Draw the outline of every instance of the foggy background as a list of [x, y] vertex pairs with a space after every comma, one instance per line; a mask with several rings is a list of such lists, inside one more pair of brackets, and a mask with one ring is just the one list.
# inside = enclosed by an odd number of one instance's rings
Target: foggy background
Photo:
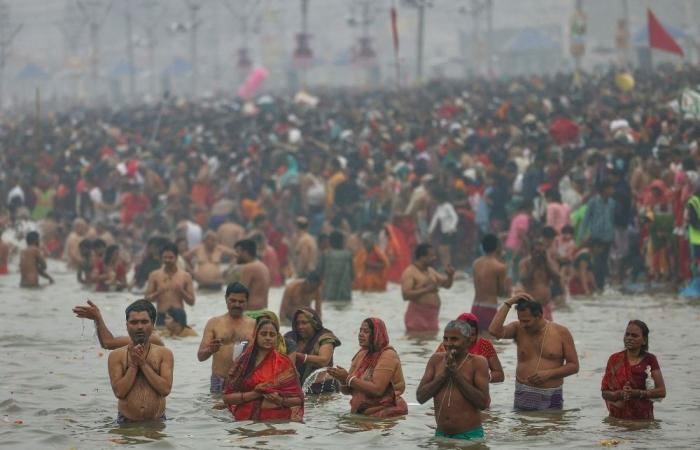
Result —
[[[38, 89], [42, 100], [51, 104], [151, 102], [167, 90], [178, 96], [196, 97], [231, 96], [254, 67], [264, 66], [270, 74], [261, 91], [294, 91], [304, 86], [310, 91], [324, 87], [341, 86], [365, 89], [396, 86], [397, 79], [389, 9], [395, 5], [398, 15], [400, 77], [402, 86], [439, 77], [460, 78], [473, 75], [508, 76], [573, 70], [570, 23], [577, 4], [576, 0], [299, 0], [1, 0], [0, 5], [0, 54], [3, 108], [32, 105]], [[585, 53], [579, 60], [582, 70], [592, 70], [626, 61], [634, 66], [646, 61], [646, 10], [647, 4], [685, 50], [687, 62], [698, 62], [698, 26], [700, 2], [691, 0], [584, 0], [579, 3], [586, 16]], [[314, 57], [307, 59], [294, 58], [298, 34], [302, 32], [302, 5], [306, 2], [308, 43]], [[628, 17], [628, 42], [624, 50], [616, 42], [618, 20]], [[422, 65], [418, 64], [419, 15], [422, 5], [424, 21]], [[680, 58], [654, 52], [653, 62], [682, 62]], [[362, 52], [361, 38], [370, 45]]]

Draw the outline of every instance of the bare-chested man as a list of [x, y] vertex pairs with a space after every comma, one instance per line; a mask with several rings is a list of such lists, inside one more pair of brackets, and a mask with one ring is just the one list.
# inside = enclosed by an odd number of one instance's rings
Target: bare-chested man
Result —
[[495, 234], [488, 234], [483, 237], [481, 244], [485, 255], [476, 260], [473, 265], [473, 276], [475, 292], [471, 313], [477, 316], [479, 329], [482, 333], [486, 332], [497, 310], [497, 303], [498, 297], [509, 297], [511, 293], [511, 281], [508, 275], [508, 266], [503, 262], [501, 242]]
[[318, 249], [316, 241], [308, 232], [308, 220], [302, 216], [296, 219], [297, 233], [293, 253], [294, 268], [297, 277], [303, 277], [315, 270], [318, 260]]
[[[98, 340], [102, 348], [108, 350], [112, 350], [126, 346], [132, 342], [130, 336], [114, 336], [107, 326], [97, 305], [88, 299], [87, 306], [81, 305], [75, 306], [72, 310], [77, 318], [93, 320], [94, 322]], [[150, 336], [149, 343], [157, 345], [165, 345], [155, 330]]]
[[220, 225], [219, 226], [216, 231], [220, 244], [232, 249], [236, 242], [244, 238], [245, 234], [245, 229], [235, 221], [237, 218], [233, 212], [227, 220]]
[[35, 231], [30, 231], [26, 236], [27, 248], [21, 251], [20, 256], [19, 268], [21, 277], [20, 283], [20, 287], [31, 288], [39, 287], [39, 276], [46, 278], [52, 285], [54, 282], [53, 278], [46, 273], [47, 264], [41, 252], [39, 245], [39, 234]]
[[270, 283], [270, 275], [267, 266], [256, 257], [257, 253], [257, 247], [254, 241], [250, 239], [244, 239], [235, 244], [234, 249], [236, 252], [236, 263], [238, 264], [227, 271], [227, 280], [229, 283], [237, 281], [247, 287], [250, 293], [250, 297], [248, 303], [248, 309], [252, 311], [267, 309]]
[[218, 239], [217, 234], [212, 231], [207, 231], [204, 236], [203, 243], [188, 252], [184, 257], [189, 262], [194, 261], [194, 278], [197, 282], [200, 289], [220, 291], [223, 283], [223, 276], [220, 268], [221, 262], [223, 256], [235, 256], [234, 250], [225, 246], [218, 244]]
[[227, 286], [225, 297], [228, 313], [211, 318], [206, 324], [197, 356], [200, 362], [205, 361], [212, 356], [212, 372], [210, 382], [210, 393], [215, 394], [222, 394], [224, 383], [232, 364], [234, 347], [244, 341], [252, 342], [255, 325], [255, 320], [244, 314], [249, 298], [249, 290], [242, 283], [234, 282]]
[[156, 302], [158, 314], [157, 313], [156, 326], [164, 327], [165, 313], [172, 307], [180, 309], [184, 309], [184, 302], [191, 306], [195, 304], [195, 296], [193, 290], [192, 277], [186, 272], [177, 268], [177, 262], [178, 250], [174, 243], [168, 243], [163, 246], [161, 250], [161, 260], [163, 264], [162, 268], [150, 273], [144, 299], [152, 302]]
[[87, 222], [81, 218], [77, 218], [73, 223], [73, 229], [69, 234], [66, 240], [65, 249], [65, 256], [68, 266], [75, 269], [81, 267], [83, 260], [80, 250], [79, 245], [82, 240], [87, 238], [87, 236], [89, 229]]
[[490, 402], [489, 393], [489, 375], [488, 362], [483, 356], [469, 354], [468, 349], [475, 343], [476, 337], [468, 323], [461, 321], [450, 321], [444, 331], [443, 344], [447, 352], [434, 354], [429, 361], [422, 379], [417, 390], [417, 400], [422, 404], [433, 398], [437, 428], [435, 433], [436, 437], [464, 440], [477, 440], [485, 438], [479, 411], [487, 408]]
[[[542, 410], [563, 408], [563, 388], [564, 378], [577, 373], [579, 369], [579, 362], [572, 335], [566, 327], [546, 320], [542, 315], [542, 306], [526, 293], [515, 295], [500, 307], [489, 328], [491, 334], [500, 339], [513, 339], [517, 346], [516, 384], [514, 406], [517, 410]], [[512, 322], [504, 327], [503, 325], [510, 309], [515, 303], [519, 321]]]
[[321, 300], [321, 280], [319, 276], [316, 272], [312, 272], [305, 277], [306, 278], [294, 280], [286, 285], [280, 307], [280, 321], [282, 325], [291, 325], [295, 312], [302, 307], [310, 307], [312, 300], [315, 304], [315, 311], [321, 316], [322, 301]]
[[118, 400], [118, 423], [160, 420], [165, 420], [166, 397], [170, 394], [172, 386], [174, 361], [172, 352], [163, 346], [153, 345], [150, 340], [156, 316], [156, 310], [150, 302], [143, 300], [137, 300], [126, 308], [127, 331], [131, 340], [129, 344], [111, 352], [108, 359], [108, 365], [111, 384], [114, 393]]
[[520, 261], [519, 266], [520, 281], [525, 292], [531, 296], [536, 301], [542, 305], [543, 309], [543, 318], [552, 321], [551, 301], [552, 302], [551, 287], [553, 283], [560, 284], [560, 279], [559, 270], [553, 266], [552, 260], [548, 257], [546, 247], [539, 241], [534, 243], [532, 248], [531, 255]]
[[405, 316], [405, 325], [408, 333], [435, 333], [439, 330], [438, 319], [441, 302], [438, 292], [440, 287], [448, 288], [452, 286], [455, 270], [451, 267], [447, 268], [444, 275], [437, 272], [432, 267], [437, 259], [434, 248], [430, 244], [422, 243], [417, 246], [414, 252], [414, 262], [404, 270], [401, 279], [402, 298], [409, 303]]

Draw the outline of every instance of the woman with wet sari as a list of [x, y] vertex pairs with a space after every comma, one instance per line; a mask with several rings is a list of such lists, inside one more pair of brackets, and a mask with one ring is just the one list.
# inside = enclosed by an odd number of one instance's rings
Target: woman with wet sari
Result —
[[376, 318], [368, 318], [363, 321], [358, 336], [358, 340], [361, 348], [353, 358], [349, 371], [341, 367], [328, 368], [328, 373], [340, 383], [341, 393], [352, 396], [350, 403], [352, 413], [381, 418], [401, 416], [408, 413], [407, 405], [401, 396], [405, 390], [405, 382], [398, 353], [390, 345], [387, 330], [383, 320]]
[[279, 328], [273, 321], [263, 318], [256, 325], [253, 341], [233, 363], [225, 384], [223, 399], [237, 421], [251, 420], [256, 421], [290, 420], [299, 421], [303, 419], [303, 408], [304, 398], [295, 367], [289, 358], [277, 350]]
[[601, 386], [602, 396], [606, 403], [610, 417], [628, 420], [649, 420], [654, 419], [652, 399], [663, 399], [666, 394], [665, 384], [656, 356], [648, 352], [649, 339], [648, 341], [649, 330], [646, 324], [639, 320], [632, 320], [628, 324], [624, 337], [625, 350], [613, 354], [609, 358]]
[[[307, 307], [303, 307], [296, 310], [293, 316], [292, 331], [285, 334], [285, 340], [291, 343], [296, 350], [290, 355], [295, 363], [302, 385], [316, 370], [333, 365], [333, 357], [335, 348], [341, 345], [340, 340], [329, 330], [324, 328], [320, 317], [316, 311]], [[324, 372], [317, 375], [306, 392], [316, 394], [338, 392], [339, 387], [337, 381]]]

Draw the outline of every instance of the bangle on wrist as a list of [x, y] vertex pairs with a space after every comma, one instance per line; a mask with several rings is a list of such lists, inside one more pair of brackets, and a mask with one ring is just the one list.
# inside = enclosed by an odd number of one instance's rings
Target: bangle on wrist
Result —
[[307, 361], [308, 354], [304, 354], [303, 363], [305, 364]]

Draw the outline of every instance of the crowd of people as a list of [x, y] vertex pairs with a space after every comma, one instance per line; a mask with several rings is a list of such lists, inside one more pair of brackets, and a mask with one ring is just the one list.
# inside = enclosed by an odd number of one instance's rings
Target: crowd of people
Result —
[[[350, 413], [378, 418], [392, 418], [409, 414], [408, 405], [402, 397], [407, 387], [398, 353], [390, 344], [386, 325], [381, 318], [371, 317], [362, 321], [358, 335], [359, 349], [347, 369], [334, 364], [333, 355], [340, 341], [331, 330], [325, 328], [317, 311], [303, 306], [293, 314], [292, 331], [282, 335], [277, 315], [268, 310], [246, 311], [251, 292], [242, 284], [236, 281], [227, 286], [225, 297], [227, 312], [208, 321], [198, 352], [200, 362], [212, 357], [211, 393], [222, 400], [236, 421], [303, 421], [305, 399], [309, 396], [338, 392], [350, 396]], [[435, 409], [436, 437], [465, 440], [484, 439], [480, 412], [490, 407], [489, 384], [504, 381], [503, 368], [491, 342], [480, 333], [478, 316], [466, 312], [445, 326], [442, 343], [430, 359], [416, 391], [417, 400], [422, 404], [433, 399]], [[172, 390], [174, 357], [155, 331], [157, 312], [151, 301], [141, 299], [130, 304], [125, 311], [128, 336], [114, 337], [104, 324], [99, 309], [93, 302], [73, 308], [76, 316], [95, 320], [100, 342], [105, 348], [114, 349], [108, 360], [109, 374], [113, 391], [118, 400], [118, 423], [165, 420], [166, 398]], [[520, 411], [542, 411], [563, 410], [563, 379], [579, 371], [578, 358], [572, 335], [566, 327], [544, 319], [542, 305], [523, 292], [508, 299], [499, 309], [488, 330], [494, 337], [514, 340], [517, 346], [516, 386], [513, 407]], [[643, 321], [631, 320], [625, 330], [623, 351], [610, 356], [601, 385], [601, 393], [611, 417], [629, 420], [653, 420], [653, 401], [665, 397], [665, 384], [657, 358], [649, 351], [649, 329]], [[517, 310], [517, 320], [503, 326], [512, 306]], [[167, 335], [188, 336], [193, 334], [172, 334], [173, 325], [166, 323], [163, 329]]]
[[[187, 325], [184, 304], [195, 305], [196, 291], [225, 291], [228, 312], [207, 322], [198, 353], [200, 362], [212, 358], [211, 392], [220, 393], [236, 417], [292, 418], [304, 413], [298, 376], [310, 375], [309, 368], [332, 365], [332, 348], [341, 342], [321, 322], [323, 301], [351, 301], [354, 292], [383, 292], [389, 283], [398, 283], [407, 306], [404, 319], [407, 332], [435, 334], [439, 329], [440, 292], [465, 272], [473, 276], [475, 291], [470, 320], [452, 321], [445, 332], [444, 350], [432, 358], [419, 389], [419, 399], [436, 398], [438, 429], [448, 435], [457, 435], [477, 422], [452, 422], [451, 408], [480, 410], [488, 406], [488, 372], [493, 382], [501, 365], [473, 330], [488, 331], [497, 338], [514, 338], [520, 348], [516, 407], [561, 407], [561, 381], [577, 370], [577, 356], [568, 330], [554, 323], [552, 310], [574, 297], [599, 294], [607, 288], [634, 289], [657, 287], [678, 290], [697, 276], [700, 253], [700, 130], [676, 101], [682, 89], [697, 82], [700, 72], [694, 67], [660, 67], [652, 72], [634, 72], [635, 88], [616, 86], [614, 71], [574, 77], [569, 75], [431, 82], [417, 88], [366, 93], [333, 90], [320, 93], [316, 103], [262, 95], [251, 101], [222, 99], [187, 101], [166, 96], [158, 104], [55, 112], [44, 118], [7, 115], [1, 119], [0, 194], [6, 201], [0, 210], [0, 273], [8, 273], [8, 262], [18, 253], [22, 287], [37, 287], [41, 276], [52, 282], [45, 258], [63, 259], [76, 273], [78, 282], [95, 291], [141, 291], [145, 300], [126, 313], [130, 338], [114, 339], [92, 304], [78, 312], [97, 321], [101, 340], [122, 349], [110, 356], [110, 372], [124, 419], [161, 417], [171, 377], [172, 353], [155, 351], [142, 338], [153, 324], [176, 336], [197, 333]], [[313, 389], [353, 394], [352, 412], [390, 415], [406, 413], [400, 364], [380, 318], [362, 322], [360, 350], [348, 371], [332, 367]], [[629, 415], [628, 401], [664, 396], [658, 363], [641, 347], [649, 341], [646, 324], [631, 322], [628, 332], [637, 347], [611, 359], [602, 391], [612, 414]], [[162, 400], [160, 406], [138, 412], [120, 401], [144, 376]], [[498, 309], [499, 298], [518, 299], [519, 323], [502, 326], [508, 309]], [[659, 388], [639, 392], [638, 360], [645, 362]], [[268, 310], [268, 289], [285, 286], [279, 316]], [[483, 350], [485, 359], [471, 358], [473, 345]], [[282, 337], [279, 326], [291, 325], [294, 331]], [[455, 387], [464, 401], [449, 402]]]

